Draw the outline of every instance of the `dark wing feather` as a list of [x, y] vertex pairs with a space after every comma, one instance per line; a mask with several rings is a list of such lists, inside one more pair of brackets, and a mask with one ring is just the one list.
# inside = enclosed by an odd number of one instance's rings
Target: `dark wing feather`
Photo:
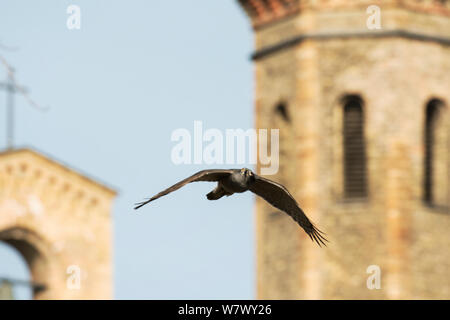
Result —
[[212, 169], [208, 170], [202, 170], [187, 178], [164, 190], [156, 195], [142, 202], [136, 204], [135, 210], [150, 202], [170, 193], [179, 189], [185, 185], [192, 182], [203, 181], [218, 181], [229, 175], [235, 171], [232, 169]]
[[311, 239], [321, 246], [321, 244], [326, 245], [324, 241], [329, 241], [322, 235], [324, 234], [313, 225], [299, 206], [296, 201], [285, 187], [275, 182], [256, 175], [255, 176], [255, 181], [249, 188], [251, 191], [264, 199], [276, 208], [288, 214], [302, 227]]

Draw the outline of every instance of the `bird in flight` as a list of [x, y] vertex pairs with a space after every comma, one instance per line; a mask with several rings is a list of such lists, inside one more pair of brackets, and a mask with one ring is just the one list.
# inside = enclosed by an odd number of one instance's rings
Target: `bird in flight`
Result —
[[217, 200], [224, 196], [229, 196], [235, 193], [241, 193], [246, 191], [250, 191], [261, 197], [276, 208], [286, 213], [290, 216], [303, 228], [310, 238], [320, 246], [328, 241], [322, 232], [314, 226], [299, 206], [294, 198], [284, 186], [275, 182], [257, 175], [247, 168], [240, 169], [218, 169], [202, 170], [187, 178], [164, 190], [152, 197], [142, 202], [136, 204], [135, 210], [159, 198], [179, 189], [189, 183], [201, 181], [217, 182], [217, 187], [206, 195], [208, 200]]

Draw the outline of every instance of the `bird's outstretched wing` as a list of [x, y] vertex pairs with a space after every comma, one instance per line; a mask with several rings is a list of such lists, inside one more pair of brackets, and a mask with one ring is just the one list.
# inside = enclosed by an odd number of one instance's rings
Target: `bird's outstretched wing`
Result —
[[268, 179], [255, 175], [255, 181], [249, 188], [251, 191], [264, 199], [276, 208], [288, 214], [303, 228], [310, 238], [320, 246], [322, 244], [326, 246], [325, 242], [329, 241], [324, 237], [324, 233], [317, 229], [310, 221], [289, 192], [284, 186]]
[[187, 178], [164, 190], [156, 195], [142, 202], [136, 204], [135, 210], [150, 202], [170, 193], [179, 189], [185, 185], [192, 182], [203, 181], [218, 181], [224, 178], [229, 175], [235, 171], [234, 169], [212, 169], [208, 170], [202, 170]]

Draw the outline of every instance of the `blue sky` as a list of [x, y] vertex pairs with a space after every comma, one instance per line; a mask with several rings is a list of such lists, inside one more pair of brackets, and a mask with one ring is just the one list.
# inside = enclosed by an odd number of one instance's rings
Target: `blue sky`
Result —
[[[215, 1], [206, 0], [184, 1], [103, 0], [43, 1], [8, 0], [0, 2], [0, 44], [18, 48], [12, 52], [0, 48], [0, 52], [16, 69], [17, 81], [30, 90], [32, 98], [42, 105], [50, 105], [50, 111], [43, 113], [31, 108], [22, 97], [16, 97], [16, 145], [35, 147], [74, 167], [118, 188], [120, 193], [114, 205], [114, 296], [118, 299], [250, 299], [254, 297], [254, 259], [253, 194], [243, 194], [213, 202], [207, 201], [204, 196], [215, 186], [208, 183], [193, 184], [154, 203], [137, 214], [132, 209], [133, 203], [153, 194], [200, 169], [216, 167], [204, 165], [174, 165], [170, 158], [172, 146], [171, 133], [178, 128], [193, 130], [194, 120], [201, 120], [205, 129], [249, 128], [253, 127], [253, 70], [249, 58], [253, 42], [249, 21], [235, 0]], [[24, 278], [26, 271], [16, 254], [3, 245], [0, 249], [0, 275]], [[68, 30], [66, 9], [71, 3], [81, 7], [81, 30]], [[0, 119], [5, 124], [5, 93], [0, 91]], [[0, 144], [5, 147], [5, 131], [0, 130]], [[0, 69], [0, 77], [6, 78], [5, 69]]]

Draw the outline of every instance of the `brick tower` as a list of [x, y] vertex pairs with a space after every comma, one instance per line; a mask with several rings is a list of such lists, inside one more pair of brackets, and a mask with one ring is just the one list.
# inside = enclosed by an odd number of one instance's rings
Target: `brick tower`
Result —
[[[324, 231], [331, 242], [327, 248], [318, 248], [292, 220], [258, 199], [256, 204], [257, 266], [257, 298], [268, 299], [393, 299], [418, 298], [429, 299], [450, 298], [450, 182], [450, 0], [391, 0], [375, 1], [353, 0], [239, 0], [250, 19], [255, 33], [255, 100], [256, 128], [280, 128], [280, 170], [273, 178], [287, 186], [313, 221]], [[380, 268], [381, 289], [369, 289], [367, 282], [373, 265]], [[368, 22], [377, 19], [380, 28], [372, 28]]]

